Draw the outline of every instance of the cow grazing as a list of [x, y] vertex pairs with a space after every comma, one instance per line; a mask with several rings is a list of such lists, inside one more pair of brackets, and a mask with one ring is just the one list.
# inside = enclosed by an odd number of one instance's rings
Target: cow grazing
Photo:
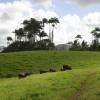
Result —
[[56, 70], [54, 69], [49, 69], [49, 72], [56, 72]]
[[61, 70], [61, 71], [65, 71], [62, 67]]
[[72, 70], [72, 69], [70, 65], [63, 65], [63, 69], [68, 70]]
[[29, 73], [23, 72], [18, 74], [19, 79], [27, 77], [27, 76], [31, 74]]
[[69, 65], [63, 65], [63, 68], [61, 68], [61, 71], [72, 70], [71, 66]]
[[40, 70], [40, 74], [47, 73], [49, 71]]

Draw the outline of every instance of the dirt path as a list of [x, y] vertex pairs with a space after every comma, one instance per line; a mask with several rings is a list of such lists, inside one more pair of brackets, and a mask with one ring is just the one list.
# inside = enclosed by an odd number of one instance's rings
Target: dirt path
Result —
[[75, 91], [77, 92], [68, 99], [70, 100], [80, 100], [80, 97], [83, 93], [86, 88], [87, 83], [89, 79], [90, 79], [97, 73], [95, 72], [90, 74], [89, 74], [86, 79], [82, 82], [81, 83], [80, 89], [77, 91]]

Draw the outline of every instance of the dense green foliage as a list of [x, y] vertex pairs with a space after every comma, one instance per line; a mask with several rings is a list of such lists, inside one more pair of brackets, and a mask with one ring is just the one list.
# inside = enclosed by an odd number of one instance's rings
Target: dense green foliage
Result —
[[89, 43], [84, 40], [82, 42], [78, 41], [82, 39], [82, 36], [78, 34], [75, 38], [76, 39], [72, 42], [68, 42], [68, 44], [71, 44], [70, 50], [75, 51], [100, 51], [100, 28], [96, 27], [98, 28], [93, 28], [95, 29], [91, 31], [91, 33], [94, 38], [91, 43], [87, 44]]
[[[55, 48], [55, 47], [54, 43], [51, 43], [49, 39], [45, 39], [43, 40], [41, 41], [43, 42], [38, 41], [34, 43], [30, 44], [29, 42], [16, 42], [18, 41], [11, 43], [13, 44], [11, 44], [6, 48], [2, 51], [3, 53], [8, 52], [12, 52], [25, 51], [39, 50], [54, 50]], [[20, 44], [20, 45], [19, 46], [19, 44]]]
[[[11, 39], [13, 38], [8, 36], [7, 39], [7, 46], [8, 44], [7, 48], [5, 48], [3, 52], [21, 51], [38, 50], [44, 50], [53, 49], [54, 47], [53, 39], [54, 37], [54, 31], [55, 27], [59, 22], [58, 18], [54, 17], [55, 18], [51, 18], [49, 19], [43, 18], [42, 20], [38, 20], [34, 18], [30, 18], [29, 20], [24, 20], [22, 24], [23, 24], [23, 27], [18, 29], [14, 29], [16, 30], [13, 32], [15, 35], [15, 40]], [[48, 28], [48, 32], [46, 31], [45, 30], [45, 26], [46, 26], [50, 27]]]

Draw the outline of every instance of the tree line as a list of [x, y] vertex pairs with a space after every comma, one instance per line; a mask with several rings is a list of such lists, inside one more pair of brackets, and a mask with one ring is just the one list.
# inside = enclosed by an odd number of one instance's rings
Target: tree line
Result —
[[79, 40], [83, 38], [81, 37], [83, 36], [79, 35], [76, 36], [74, 41], [72, 42], [67, 43], [70, 44], [71, 44], [70, 50], [77, 51], [87, 51], [85, 50], [92, 51], [100, 51], [100, 28], [97, 27], [95, 28], [90, 32], [94, 38], [95, 39], [93, 39], [91, 44], [88, 44], [84, 39], [80, 44]]
[[[41, 21], [34, 18], [32, 18], [28, 20], [24, 20], [23, 23], [20, 23], [24, 26], [18, 29], [16, 29], [12, 32], [15, 34], [15, 40], [12, 39], [12, 37], [7, 36], [7, 41], [8, 47], [3, 51], [15, 51], [32, 50], [42, 50], [55, 49], [54, 38], [54, 30], [57, 24], [60, 23], [58, 18], [55, 17], [48, 19], [47, 18], [43, 18]], [[76, 39], [72, 42], [68, 42], [68, 43], [70, 46], [70, 50], [75, 51], [87, 51], [85, 50], [94, 51], [100, 51], [100, 28], [97, 27], [95, 28], [90, 32], [93, 36], [94, 38], [91, 43], [92, 44], [88, 44], [84, 39], [81, 43], [79, 40], [82, 39], [82, 36], [78, 34], [75, 38]], [[48, 25], [48, 32], [45, 31], [45, 27], [46, 29]]]
[[[54, 17], [53, 18], [47, 19], [48, 18], [43, 18], [41, 21], [34, 18], [32, 18], [28, 20], [24, 20], [23, 23], [20, 23], [24, 26], [22, 28], [16, 29], [12, 32], [15, 34], [15, 40], [11, 39], [13, 38], [9, 36], [7, 38], [7, 43], [8, 47], [4, 50], [7, 51], [16, 51], [20, 50], [18, 51], [25, 50], [38, 50], [47, 49], [45, 50], [49, 49], [53, 49], [55, 47], [54, 42], [54, 30], [56, 26], [59, 22], [58, 18]], [[46, 30], [45, 29], [48, 25], [48, 33], [44, 31]]]

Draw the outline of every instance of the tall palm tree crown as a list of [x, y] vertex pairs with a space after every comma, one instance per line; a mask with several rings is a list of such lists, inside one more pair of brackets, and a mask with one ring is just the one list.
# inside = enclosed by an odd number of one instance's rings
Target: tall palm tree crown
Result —
[[8, 43], [7, 41], [7, 45], [9, 45], [11, 40], [12, 41], [13, 41], [12, 37], [8, 36], [7, 39]]
[[90, 32], [92, 33], [92, 34], [97, 41], [98, 42], [99, 42], [100, 36], [100, 28], [96, 28]]
[[33, 38], [34, 43], [35, 41], [36, 34], [37, 36], [38, 34], [42, 28], [41, 21], [37, 21], [36, 19], [32, 18], [30, 20], [26, 20], [23, 22], [24, 28], [24, 30], [28, 33], [28, 37], [30, 37], [32, 39]]
[[20, 28], [16, 30], [12, 33], [15, 33], [16, 37], [14, 38], [18, 37], [17, 38], [20, 42], [23, 36], [24, 36], [24, 32], [23, 28]]
[[80, 35], [78, 35], [74, 38], [81, 39], [83, 37]]
[[49, 36], [50, 35], [51, 42], [53, 42], [54, 34], [54, 29], [55, 27], [59, 22], [58, 18], [54, 17], [54, 18], [49, 19], [48, 23], [51, 24], [52, 28], [52, 32], [50, 32]]

